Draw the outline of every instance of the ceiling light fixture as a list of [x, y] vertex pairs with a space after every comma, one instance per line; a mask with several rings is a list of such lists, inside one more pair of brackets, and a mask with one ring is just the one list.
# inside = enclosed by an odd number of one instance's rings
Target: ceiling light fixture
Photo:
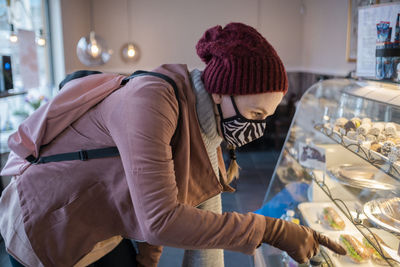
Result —
[[137, 61], [139, 57], [139, 53], [138, 48], [132, 41], [131, 43], [131, 36], [130, 32], [132, 28], [131, 25], [131, 18], [130, 14], [131, 10], [130, 5], [130, 0], [126, 0], [127, 8], [126, 6], [127, 13], [127, 17], [126, 15], [127, 21], [127, 26], [128, 28], [127, 33], [128, 39], [128, 43], [124, 44], [121, 49], [121, 56], [124, 62], [131, 63]]
[[89, 36], [83, 37], [78, 41], [77, 48], [77, 55], [80, 61], [84, 64], [88, 66], [97, 66], [105, 64], [109, 60], [111, 56], [112, 51], [107, 49], [107, 45], [104, 39], [95, 33], [94, 29], [93, 0], [90, 0], [90, 24], [91, 30]]
[[46, 42], [45, 35], [44, 37], [43, 31], [41, 28], [39, 31], [39, 35], [36, 41], [38, 45], [43, 47], [44, 45], [45, 47]]
[[10, 24], [10, 33], [9, 38], [10, 42], [14, 43], [18, 42], [18, 37], [14, 28], [14, 25], [12, 24]]

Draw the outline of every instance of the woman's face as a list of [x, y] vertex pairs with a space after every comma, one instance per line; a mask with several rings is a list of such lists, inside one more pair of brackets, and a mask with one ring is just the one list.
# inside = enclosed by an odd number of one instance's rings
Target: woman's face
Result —
[[[253, 120], [262, 120], [274, 113], [278, 105], [281, 101], [283, 97], [283, 92], [268, 92], [266, 93], [256, 94], [235, 96], [234, 99], [239, 110], [242, 115], [248, 119]], [[211, 94], [215, 104], [220, 104], [224, 118], [228, 118], [236, 115], [234, 108], [231, 101], [230, 96], [225, 95]]]
[[[246, 118], [252, 120], [262, 120], [273, 114], [281, 101], [283, 97], [283, 92], [269, 92], [267, 93], [255, 94], [249, 95], [235, 96], [234, 99], [240, 113]], [[236, 113], [229, 95], [224, 95], [212, 94], [213, 101], [216, 104], [220, 104], [224, 119], [231, 117], [236, 115]], [[220, 120], [221, 120], [215, 104], [214, 111], [217, 119], [218, 134], [222, 137], [222, 133], [220, 124]]]

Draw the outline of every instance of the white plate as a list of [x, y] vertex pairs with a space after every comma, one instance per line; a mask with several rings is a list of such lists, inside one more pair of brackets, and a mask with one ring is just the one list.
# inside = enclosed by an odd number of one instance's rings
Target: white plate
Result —
[[[374, 262], [372, 258], [365, 262], [361, 263], [356, 263], [349, 258], [351, 257], [338, 255], [328, 249], [325, 249], [335, 266], [390, 266], [388, 265], [381, 265]], [[371, 231], [378, 236], [388, 245], [390, 250], [399, 246], [399, 240], [393, 235], [384, 230], [375, 228], [371, 228]], [[329, 237], [338, 242], [341, 234], [348, 234], [352, 235], [356, 238], [362, 243], [363, 237], [361, 233], [357, 231], [352, 232], [336, 232], [332, 233]], [[394, 266], [399, 266], [394, 263], [393, 261]], [[381, 248], [385, 250], [384, 246]]]
[[[362, 188], [367, 188], [373, 190], [394, 190], [397, 188], [395, 184], [393, 184], [393, 180], [392, 178], [371, 165], [361, 165], [345, 164], [341, 164], [341, 165], [330, 168], [331, 177], [343, 184], [353, 187], [359, 188], [364, 189]], [[340, 174], [341, 170], [347, 170], [345, 169], [355, 170], [359, 169], [362, 173], [364, 171], [373, 173], [374, 177], [370, 179], [364, 179], [360, 177], [346, 177]]]
[[[350, 257], [346, 256], [339, 255], [333, 252], [328, 249], [324, 249], [328, 254], [334, 265], [335, 266], [352, 266], [367, 267], [378, 266], [370, 260], [368, 260], [362, 263], [357, 263], [353, 261], [352, 261]], [[362, 243], [362, 238], [363, 236], [357, 231], [348, 231], [344, 232], [335, 232], [328, 236], [337, 242], [339, 242], [340, 236], [342, 234], [348, 234], [353, 236], [356, 238]]]
[[298, 209], [299, 209], [307, 225], [313, 229], [319, 232], [328, 233], [333, 232], [331, 233], [342, 232], [332, 229], [322, 221], [323, 216], [323, 209], [327, 207], [332, 207], [339, 215], [345, 223], [345, 229], [342, 231], [358, 231], [355, 227], [339, 209], [331, 202], [303, 202], [298, 205]]

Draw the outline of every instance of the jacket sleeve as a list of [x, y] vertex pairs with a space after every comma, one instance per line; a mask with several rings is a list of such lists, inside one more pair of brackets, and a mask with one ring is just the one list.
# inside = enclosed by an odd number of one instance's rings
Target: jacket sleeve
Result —
[[163, 83], [143, 79], [141, 88], [134, 88], [130, 81], [127, 85], [129, 90], [124, 90], [119, 104], [112, 113], [109, 119], [108, 129], [119, 150], [136, 216], [145, 241], [151, 244], [193, 249], [219, 248], [253, 254], [255, 249], [261, 242], [265, 229], [265, 220], [263, 216], [252, 213], [244, 214], [233, 212], [218, 214], [208, 211], [200, 210], [178, 202], [175, 178], [173, 157], [170, 142], [177, 126], [178, 114], [178, 104], [172, 89]]
[[139, 252], [136, 256], [137, 267], [157, 267], [162, 253], [163, 247], [161, 246], [154, 246], [145, 242], [136, 242]]

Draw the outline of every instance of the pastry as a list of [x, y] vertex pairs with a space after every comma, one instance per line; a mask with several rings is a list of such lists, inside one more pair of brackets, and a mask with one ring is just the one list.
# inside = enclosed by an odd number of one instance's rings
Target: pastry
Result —
[[357, 117], [352, 118], [351, 120], [354, 124], [356, 127], [357, 129], [361, 124], [361, 119]]
[[381, 135], [380, 133], [377, 137], [377, 141], [379, 142], [383, 142], [386, 141], [386, 136], [385, 135], [381, 133]]
[[372, 126], [369, 131], [368, 134], [371, 134], [377, 136], [383, 132], [384, 128], [384, 124], [382, 123], [373, 123]]
[[397, 135], [397, 133], [395, 125], [392, 123], [386, 123], [385, 125], [384, 134], [389, 137], [396, 137]]
[[394, 142], [390, 141], [385, 141], [382, 146], [381, 151], [382, 154], [386, 156], [391, 152], [392, 147], [396, 146], [395, 145]]
[[367, 135], [366, 136], [366, 141], [375, 142], [377, 139], [375, 135], [369, 134]]
[[372, 143], [370, 149], [376, 152], [380, 153], [382, 145], [379, 143]]
[[338, 213], [337, 214], [336, 210], [331, 207], [327, 207], [323, 209], [323, 211], [324, 217], [323, 215], [324, 220], [332, 229], [337, 230], [344, 230], [345, 226], [345, 223]]
[[363, 135], [367, 135], [370, 129], [371, 129], [371, 125], [369, 124], [364, 124], [360, 125], [357, 129], [357, 133]]
[[394, 137], [389, 137], [385, 140], [387, 141], [391, 141], [396, 145], [400, 144], [400, 138]]
[[352, 131], [347, 132], [346, 136], [350, 139], [353, 140], [357, 140], [357, 134], [356, 132], [351, 130]]
[[370, 257], [371, 255], [370, 251], [366, 248], [364, 246], [360, 241], [353, 236], [348, 234], [344, 234], [340, 235], [340, 241], [343, 245], [347, 251], [347, 256], [349, 256], [351, 260], [355, 262], [355, 263], [359, 263], [367, 261]]
[[361, 124], [371, 124], [371, 119], [369, 118], [363, 118], [361, 122]]
[[359, 134], [356, 136], [356, 140], [360, 143], [364, 142], [366, 139], [363, 135]]
[[354, 123], [352, 121], [348, 121], [344, 126], [343, 128], [345, 129], [346, 133], [350, 131], [351, 130], [356, 131], [356, 127]]
[[344, 126], [348, 121], [349, 120], [343, 117], [336, 119], [335, 124], [335, 126], [343, 128]]

